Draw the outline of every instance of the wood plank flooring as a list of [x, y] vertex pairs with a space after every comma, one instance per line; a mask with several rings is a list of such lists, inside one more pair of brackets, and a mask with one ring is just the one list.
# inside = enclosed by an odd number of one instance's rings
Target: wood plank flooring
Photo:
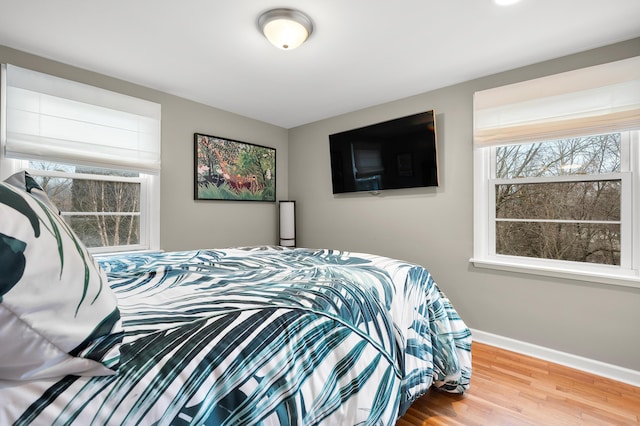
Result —
[[438, 425], [489, 425], [493, 426], [550, 425], [640, 425], [640, 388], [509, 351], [474, 342], [472, 350], [473, 360], [473, 371], [470, 389], [462, 396], [435, 391], [431, 391], [414, 403], [403, 417], [398, 420], [395, 426]]

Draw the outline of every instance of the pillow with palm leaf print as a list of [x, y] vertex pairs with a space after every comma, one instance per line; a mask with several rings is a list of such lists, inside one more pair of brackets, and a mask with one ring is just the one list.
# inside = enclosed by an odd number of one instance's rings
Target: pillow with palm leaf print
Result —
[[109, 287], [106, 276], [64, 220], [44, 203], [30, 194], [0, 181], [0, 380], [27, 380], [60, 377], [68, 374], [93, 376], [114, 374], [119, 365], [122, 331], [117, 299]]
[[3, 181], [21, 190], [28, 192], [30, 195], [39, 200], [56, 212], [60, 214], [59, 210], [49, 198], [47, 194], [33, 178], [28, 172], [23, 170], [12, 175]]

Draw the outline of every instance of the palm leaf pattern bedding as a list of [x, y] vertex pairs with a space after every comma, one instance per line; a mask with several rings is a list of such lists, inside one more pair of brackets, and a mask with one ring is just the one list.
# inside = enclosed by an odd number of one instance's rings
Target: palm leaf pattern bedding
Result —
[[121, 366], [116, 375], [96, 377], [67, 376], [58, 380], [14, 384], [0, 383], [0, 424], [61, 424], [229, 425], [262, 424], [390, 425], [432, 385], [446, 391], [461, 393], [468, 389], [471, 372], [471, 334], [425, 268], [405, 262], [368, 254], [329, 250], [291, 249], [262, 247], [113, 256], [99, 261], [118, 299], [125, 335], [121, 349]]

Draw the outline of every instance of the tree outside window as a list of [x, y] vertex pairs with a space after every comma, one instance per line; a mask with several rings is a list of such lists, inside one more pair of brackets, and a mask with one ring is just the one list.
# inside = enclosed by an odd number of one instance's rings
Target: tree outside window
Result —
[[622, 181], [618, 175], [621, 170], [621, 133], [604, 134], [536, 143], [505, 146], [495, 148], [495, 178], [492, 183], [495, 189], [495, 250], [497, 254], [614, 265], [620, 265], [621, 241], [621, 201]]
[[141, 183], [134, 181], [139, 177], [137, 173], [78, 166], [69, 166], [45, 162], [30, 162], [30, 166], [37, 175], [33, 176], [45, 191], [74, 231], [87, 247], [114, 247], [135, 245], [140, 243], [140, 209]]

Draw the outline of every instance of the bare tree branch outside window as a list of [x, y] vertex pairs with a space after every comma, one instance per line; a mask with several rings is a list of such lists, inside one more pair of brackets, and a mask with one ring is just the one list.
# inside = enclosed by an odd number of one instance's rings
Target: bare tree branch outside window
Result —
[[[135, 173], [76, 166], [68, 166], [44, 162], [31, 162], [30, 166], [36, 170], [45, 172], [35, 178], [64, 216], [70, 226], [87, 247], [110, 247], [140, 244], [140, 184], [135, 182], [124, 182], [116, 180], [100, 180], [73, 178], [73, 173], [135, 177]], [[62, 177], [55, 173], [48, 177], [46, 171], [62, 173], [66, 175]]]
[[[620, 221], [621, 179], [598, 179], [593, 176], [620, 172], [621, 162], [620, 150], [621, 138], [619, 133], [500, 147], [496, 149], [496, 178], [502, 181], [496, 184], [496, 254], [616, 265], [620, 265]], [[543, 178], [588, 175], [584, 180], [574, 179], [547, 181]], [[532, 183], [520, 183], [521, 178], [542, 178]]]

